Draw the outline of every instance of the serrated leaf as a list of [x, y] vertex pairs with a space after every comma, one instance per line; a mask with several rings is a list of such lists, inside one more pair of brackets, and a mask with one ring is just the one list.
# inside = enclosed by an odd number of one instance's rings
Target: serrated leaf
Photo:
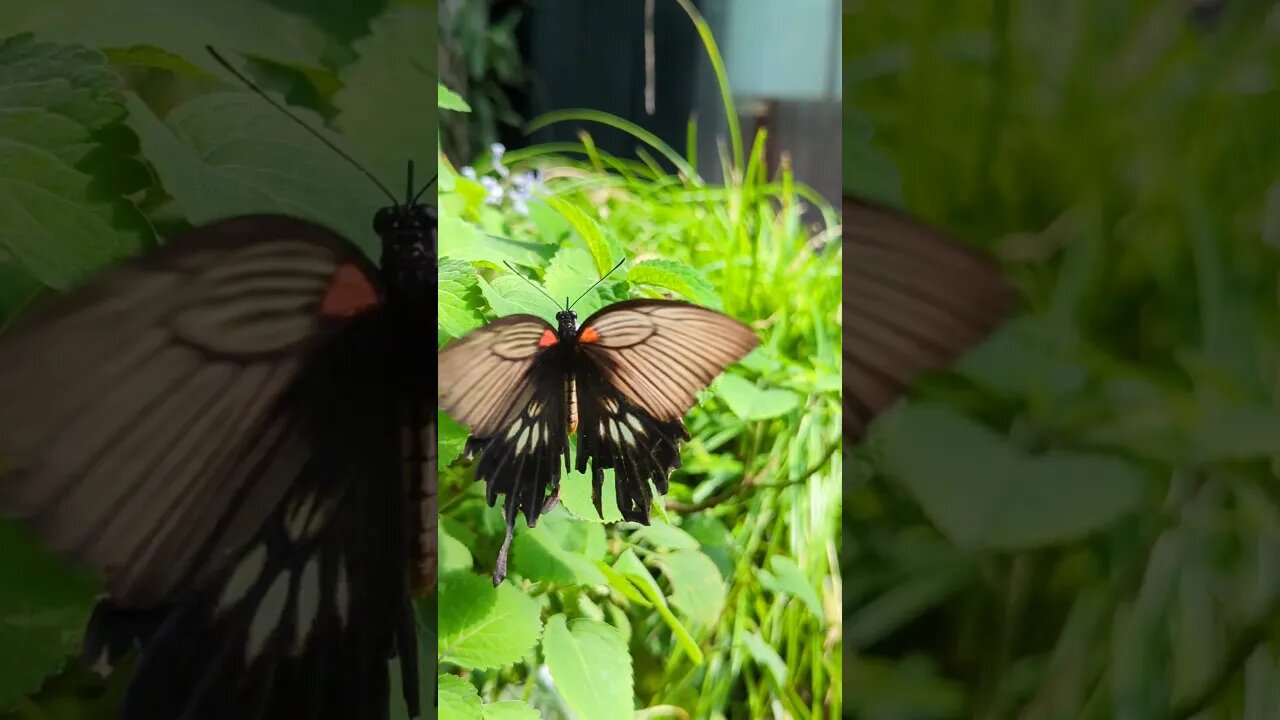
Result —
[[656, 561], [672, 585], [671, 604], [695, 625], [705, 630], [715, 627], [724, 609], [727, 593], [727, 587], [715, 564], [707, 555], [695, 550], [683, 550], [657, 556]]
[[438, 324], [440, 329], [450, 337], [458, 338], [483, 325], [483, 319], [477, 309], [480, 303], [480, 296], [477, 276], [470, 264], [456, 259], [440, 259], [438, 266]]
[[494, 668], [520, 661], [532, 647], [542, 631], [538, 603], [508, 582], [494, 588], [489, 578], [463, 572], [450, 574], [441, 578], [439, 595], [450, 599], [439, 607], [439, 656], [441, 661], [479, 670]]
[[757, 387], [746, 379], [734, 374], [724, 374], [714, 384], [716, 393], [722, 398], [736, 416], [745, 421], [753, 421], [764, 420], [785, 415], [799, 406], [802, 398], [797, 394], [788, 390]]
[[635, 712], [632, 667], [625, 639], [610, 625], [582, 617], [568, 622], [564, 615], [555, 615], [549, 620], [543, 646], [543, 653], [557, 689], [567, 705], [580, 717], [596, 720], [631, 720]]
[[589, 547], [588, 536], [591, 525], [571, 520], [561, 510], [542, 517], [535, 528], [520, 528], [514, 542], [512, 566], [521, 576], [534, 581], [562, 584], [603, 585], [608, 581], [594, 563], [600, 556], [594, 552], [594, 557], [587, 552], [597, 549]]
[[[103, 145], [98, 134], [124, 118], [118, 80], [101, 55], [86, 50], [36, 42], [22, 36], [0, 43], [0, 166], [5, 180], [0, 186], [0, 246], [29, 274], [43, 283], [61, 289], [71, 287], [105, 264], [138, 252], [151, 233], [137, 211], [122, 199], [104, 200], [102, 191], [125, 160], [122, 152]], [[132, 191], [121, 186], [116, 192]]]
[[481, 700], [477, 691], [469, 682], [455, 675], [449, 674], [439, 675], [439, 684], [437, 697], [439, 704], [437, 717], [441, 720], [484, 720]]
[[440, 109], [450, 110], [460, 112], [470, 112], [471, 108], [460, 95], [450, 90], [443, 85], [438, 83], [437, 107]]
[[[329, 227], [377, 258], [381, 245], [372, 230], [372, 216], [389, 200], [352, 166], [277, 110], [250, 92], [204, 94], [177, 107], [161, 122], [136, 95], [126, 94], [130, 125], [138, 135], [145, 155], [155, 168], [165, 188], [188, 221], [201, 224], [241, 214], [273, 212], [301, 217]], [[295, 108], [296, 113], [313, 128], [321, 129], [324, 123], [312, 113]], [[325, 133], [341, 145], [341, 139]]]
[[356, 61], [343, 69], [339, 77], [344, 87], [332, 99], [339, 112], [334, 122], [360, 151], [360, 160], [388, 185], [395, 179], [394, 189], [402, 186], [408, 161], [414, 162], [419, 174], [415, 179], [414, 193], [434, 175], [437, 114], [426, 98], [426, 89], [435, 74], [435, 49], [438, 24], [436, 9], [424, 7], [393, 6], [371, 23], [369, 34], [355, 43]]
[[665, 259], [655, 259], [641, 262], [631, 266], [627, 273], [627, 280], [638, 285], [649, 285], [673, 291], [698, 304], [718, 310], [722, 308], [722, 302], [712, 286], [698, 270], [680, 261]]
[[750, 655], [757, 663], [769, 671], [778, 687], [786, 687], [787, 668], [785, 663], [775, 649], [756, 633], [752, 632], [743, 632], [740, 636]]
[[771, 561], [772, 572], [761, 569], [757, 569], [757, 576], [762, 586], [776, 593], [782, 593], [801, 600], [817, 620], [823, 621], [825, 617], [821, 600], [809, 579], [793, 559], [776, 554]]
[[439, 256], [474, 262], [485, 262], [501, 268], [503, 261], [527, 267], [540, 267], [555, 250], [554, 246], [531, 243], [490, 235], [459, 217], [443, 210], [449, 204], [443, 202], [439, 219]]
[[543, 717], [538, 711], [523, 702], [517, 701], [505, 701], [483, 705], [481, 709], [483, 720], [539, 720]]
[[441, 409], [437, 418], [437, 457], [438, 467], [446, 467], [452, 464], [463, 452], [469, 431]]
[[622, 520], [622, 516], [617, 507], [616, 488], [612, 469], [606, 469], [603, 474], [604, 479], [601, 494], [601, 507], [603, 518], [596, 510], [591, 498], [591, 475], [587, 472], [576, 471], [576, 445], [570, 445], [571, 470], [564, 472], [561, 481], [560, 504], [576, 518], [594, 523], [614, 523]]

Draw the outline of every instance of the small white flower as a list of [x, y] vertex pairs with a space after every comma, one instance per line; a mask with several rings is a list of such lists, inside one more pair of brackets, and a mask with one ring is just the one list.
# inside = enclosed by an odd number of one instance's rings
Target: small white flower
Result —
[[502, 163], [502, 159], [505, 154], [505, 146], [500, 143], [493, 143], [490, 147], [490, 151], [492, 156], [494, 169], [500, 176], [505, 178], [509, 176], [510, 172], [508, 168]]
[[477, 177], [475, 169], [471, 166], [464, 166], [460, 168], [460, 174], [465, 177], [474, 181]]

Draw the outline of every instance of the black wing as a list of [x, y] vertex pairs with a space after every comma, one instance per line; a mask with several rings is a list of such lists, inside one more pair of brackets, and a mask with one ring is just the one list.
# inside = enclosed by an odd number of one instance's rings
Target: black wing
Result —
[[680, 464], [679, 443], [688, 438], [682, 418], [695, 403], [699, 393], [730, 364], [742, 358], [759, 343], [754, 333], [744, 323], [707, 308], [672, 300], [631, 300], [610, 305], [588, 318], [579, 330], [579, 360], [573, 369], [577, 380], [578, 428], [577, 470], [586, 472], [589, 460], [593, 479], [593, 498], [599, 511], [604, 469], [613, 468], [619, 510], [626, 519], [647, 524], [652, 497], [649, 481], [665, 494], [670, 472]]
[[[310, 449], [283, 497], [243, 551], [175, 606], [156, 611], [153, 627], [145, 627], [140, 659], [121, 710], [121, 720], [202, 720], [290, 718], [329, 720], [388, 717], [389, 695], [388, 659], [400, 655], [410, 716], [419, 715], [417, 653], [405, 571], [406, 528], [400, 454], [402, 425], [396, 411], [399, 391], [379, 381], [386, 371], [389, 328], [380, 326], [385, 318], [371, 316], [358, 319], [310, 360], [281, 402], [281, 413]], [[121, 623], [116, 605], [105, 600], [86, 635], [85, 660], [96, 666], [111, 666], [138, 626]]]
[[506, 575], [506, 560], [518, 512], [523, 512], [531, 528], [556, 493], [561, 475], [560, 461], [568, 468], [568, 421], [566, 348], [554, 342], [554, 333], [544, 320], [531, 315], [513, 315], [499, 319], [445, 347], [439, 354], [439, 395], [441, 407], [471, 430], [467, 452], [479, 454], [475, 475], [486, 484], [487, 502], [493, 507], [499, 494], [505, 495], [504, 514], [507, 532], [493, 577], [497, 585]]
[[860, 439], [872, 419], [890, 406], [918, 373], [946, 368], [960, 353], [986, 337], [1010, 311], [1011, 293], [996, 267], [979, 253], [905, 215], [845, 196], [843, 204], [843, 234], [845, 242], [843, 384], [845, 439], [851, 443]]

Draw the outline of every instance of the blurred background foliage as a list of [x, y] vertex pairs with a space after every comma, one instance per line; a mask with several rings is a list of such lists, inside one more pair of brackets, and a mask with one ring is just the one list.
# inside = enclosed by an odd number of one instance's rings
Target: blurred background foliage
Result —
[[[500, 316], [523, 311], [552, 320], [557, 307], [512, 271], [528, 276], [554, 298], [577, 297], [621, 259], [624, 265], [574, 307], [580, 319], [606, 304], [629, 297], [674, 297], [715, 308], [752, 325], [762, 345], [714, 382], [685, 420], [691, 435], [667, 495], [657, 499], [649, 527], [621, 522], [607, 478], [601, 519], [591, 505], [588, 475], [572, 472], [563, 477], [560, 504], [533, 529], [518, 518], [508, 580], [494, 590], [488, 578], [505, 531], [501, 510], [489, 507], [472, 462], [460, 457], [466, 432], [442, 413], [440, 426], [442, 577], [438, 633], [442, 714], [478, 720], [522, 702], [548, 718], [827, 718], [841, 714], [839, 584], [836, 569], [842, 467], [839, 394], [841, 249], [834, 209], [782, 165], [776, 172], [765, 166], [766, 134], [749, 136], [736, 148], [725, 141], [741, 132], [726, 76], [715, 74], [723, 114], [736, 124], [723, 135], [689, 122], [685, 147], [676, 150], [643, 127], [597, 109], [560, 109], [530, 120], [527, 132], [562, 123], [580, 124], [576, 142], [537, 143], [510, 149], [498, 145], [475, 156], [450, 156], [444, 131], [440, 166], [441, 344]], [[476, 107], [465, 93], [441, 87], [438, 97], [446, 129]], [[675, 19], [701, 32], [700, 51], [719, 60], [719, 47], [691, 3], [680, 2]], [[634, 154], [609, 153], [597, 145], [592, 131], [606, 127], [625, 137]], [[718, 143], [723, 150], [719, 167], [699, 167], [699, 152]], [[821, 222], [805, 222], [805, 209], [817, 209]]]
[[927, 379], [847, 462], [841, 566], [845, 591], [845, 678], [851, 718], [1280, 718], [1280, 414], [1277, 410], [1277, 245], [1280, 241], [1280, 76], [1280, 8], [1251, 0], [1016, 3], [1005, 0], [929, 0], [918, 4], [846, 2], [844, 15], [845, 189], [900, 206], [995, 254], [1020, 292], [1023, 308], [1008, 326], [963, 360], [956, 372]]
[[[371, 217], [389, 199], [344, 160], [235, 80], [204, 49], [210, 44], [394, 188], [403, 188], [407, 160], [416, 160], [422, 184], [434, 170], [435, 109], [429, 102], [435, 67], [436, 3], [406, 0], [231, 0], [215, 3], [175, 0], [8, 0], [0, 5], [0, 318], [1, 329], [43, 291], [69, 289], [106, 264], [152, 248], [183, 228], [243, 213], [281, 212], [330, 225], [373, 256], [378, 248]], [[83, 720], [112, 718], [130, 673], [126, 664], [106, 682], [74, 661], [98, 584], [50, 555], [13, 522], [0, 520], [0, 717], [27, 720]], [[434, 677], [423, 684], [434, 692]]]

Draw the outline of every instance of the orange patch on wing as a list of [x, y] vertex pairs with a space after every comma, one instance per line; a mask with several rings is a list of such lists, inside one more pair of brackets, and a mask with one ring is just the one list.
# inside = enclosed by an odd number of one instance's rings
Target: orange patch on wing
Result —
[[558, 339], [554, 331], [550, 329], [545, 329], [538, 343], [540, 347], [548, 347], [557, 343]]
[[599, 338], [599, 334], [594, 328], [588, 327], [582, 330], [578, 338], [580, 342], [587, 343], [596, 342]]
[[379, 301], [377, 291], [363, 272], [352, 264], [340, 265], [331, 280], [321, 304], [321, 313], [328, 317], [349, 317], [377, 305]]

